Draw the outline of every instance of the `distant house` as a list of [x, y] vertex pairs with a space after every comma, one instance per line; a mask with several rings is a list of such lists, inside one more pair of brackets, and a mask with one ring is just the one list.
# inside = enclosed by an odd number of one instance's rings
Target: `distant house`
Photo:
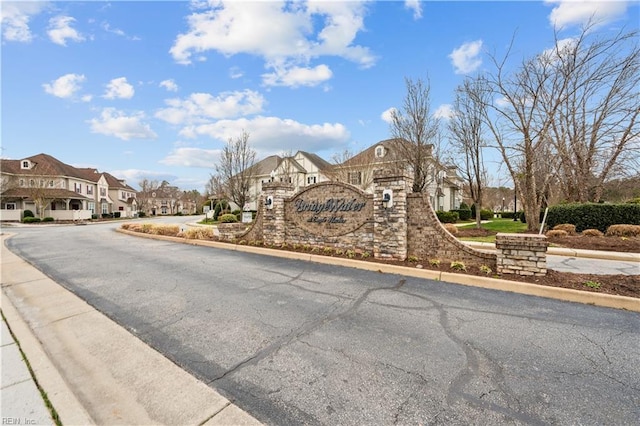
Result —
[[119, 206], [109, 195], [110, 185], [118, 182], [117, 188], [126, 191], [130, 198], [135, 199], [136, 191], [109, 174], [90, 168], [77, 168], [64, 163], [48, 154], [40, 154], [18, 160], [0, 159], [0, 179], [2, 186], [0, 193], [0, 220], [8, 220], [17, 221], [21, 220], [24, 210], [30, 210], [38, 217], [52, 217], [57, 220], [80, 220], [89, 219], [94, 215], [117, 213], [122, 216], [135, 216], [135, 203], [132, 199], [125, 203], [131, 208], [120, 211]]
[[317, 155], [312, 153], [302, 151], [298, 151], [295, 155], [288, 157], [283, 157], [276, 155], [270, 156], [260, 161], [253, 166], [252, 177], [252, 182], [250, 186], [250, 201], [245, 208], [249, 210], [257, 210], [257, 198], [262, 191], [262, 184], [270, 182], [282, 182], [289, 183], [293, 186], [294, 191], [298, 191], [304, 187], [317, 183], [330, 180], [329, 176], [332, 165], [328, 162]]
[[192, 193], [181, 190], [176, 186], [172, 186], [166, 181], [162, 181], [159, 185], [155, 184], [138, 192], [138, 208], [146, 214], [154, 216], [159, 215], [189, 214], [193, 214], [197, 212], [198, 201]]
[[[411, 176], [411, 171], [403, 156], [404, 150], [412, 148], [408, 141], [397, 139], [386, 139], [378, 142], [343, 162], [332, 169], [332, 179], [348, 183], [358, 187], [367, 192], [371, 192], [373, 187], [373, 171], [382, 169], [402, 170]], [[462, 201], [462, 180], [457, 174], [457, 170], [455, 166], [443, 164], [431, 155], [432, 146], [428, 146], [429, 153], [428, 166], [428, 173], [429, 177], [425, 191], [429, 194], [431, 203], [434, 209], [447, 211], [459, 208]]]

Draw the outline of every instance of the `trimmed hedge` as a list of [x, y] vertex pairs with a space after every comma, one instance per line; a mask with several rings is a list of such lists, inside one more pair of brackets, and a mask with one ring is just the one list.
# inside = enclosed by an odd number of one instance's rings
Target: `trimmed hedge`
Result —
[[30, 210], [26, 209], [28, 210], [24, 210], [23, 214], [23, 218], [34, 217], [34, 213]]
[[52, 217], [44, 217], [42, 220], [42, 222], [53, 222], [55, 219]]
[[458, 213], [459, 217], [460, 220], [465, 221], [470, 219], [471, 217], [471, 209], [465, 209], [459, 208], [461, 209], [450, 210]]
[[459, 220], [459, 216], [457, 212], [455, 211], [436, 211], [436, 214], [438, 218], [441, 223], [454, 223], [458, 221]]
[[238, 222], [237, 217], [233, 214], [222, 214], [224, 215], [220, 215], [218, 219], [220, 223], [234, 223]]
[[21, 221], [24, 223], [37, 223], [41, 222], [41, 219], [37, 217], [26, 217]]
[[586, 229], [597, 229], [602, 232], [606, 232], [608, 227], [612, 225], [619, 224], [640, 225], [640, 204], [600, 204], [588, 203], [586, 204], [575, 204], [557, 205], [549, 208], [547, 219], [547, 225], [551, 228], [559, 224], [569, 223], [575, 225], [578, 232], [581, 232]]
[[482, 220], [489, 220], [493, 218], [494, 214], [495, 213], [491, 210], [487, 209], [481, 209], [480, 213], [481, 219]]

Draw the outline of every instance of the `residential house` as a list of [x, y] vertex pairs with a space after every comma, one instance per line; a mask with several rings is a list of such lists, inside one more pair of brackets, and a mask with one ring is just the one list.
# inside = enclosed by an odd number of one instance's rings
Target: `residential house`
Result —
[[330, 172], [332, 165], [328, 162], [317, 155], [312, 153], [302, 151], [298, 151], [295, 155], [284, 157], [277, 155], [270, 156], [260, 161], [253, 166], [252, 176], [249, 193], [251, 201], [244, 207], [248, 210], [257, 210], [257, 202], [259, 194], [262, 192], [262, 184], [269, 182], [283, 182], [290, 183], [296, 192], [307, 186], [317, 183], [330, 180]]
[[149, 215], [193, 214], [197, 212], [198, 201], [195, 197], [192, 192], [182, 191], [178, 187], [170, 185], [168, 181], [162, 181], [159, 185], [155, 183], [144, 189], [138, 193], [138, 203], [139, 209]]
[[[332, 175], [333, 180], [343, 181], [359, 187], [366, 192], [373, 192], [373, 175], [375, 170], [385, 169], [396, 170], [403, 170], [411, 176], [404, 154], [405, 150], [412, 148], [409, 142], [399, 139], [388, 139], [376, 143], [333, 168]], [[434, 209], [447, 211], [459, 208], [462, 201], [462, 179], [457, 174], [457, 167], [450, 165], [442, 164], [431, 153], [433, 147], [429, 144], [427, 153], [429, 167], [426, 191], [429, 195], [431, 203]]]
[[[109, 180], [106, 174], [91, 168], [77, 168], [64, 163], [48, 154], [40, 154], [19, 160], [0, 159], [0, 179], [2, 186], [0, 193], [0, 220], [20, 221], [25, 210], [31, 210], [37, 217], [52, 217], [57, 220], [83, 220], [92, 218], [93, 215], [114, 213], [114, 202], [109, 196]], [[133, 199], [136, 191], [129, 187]]]

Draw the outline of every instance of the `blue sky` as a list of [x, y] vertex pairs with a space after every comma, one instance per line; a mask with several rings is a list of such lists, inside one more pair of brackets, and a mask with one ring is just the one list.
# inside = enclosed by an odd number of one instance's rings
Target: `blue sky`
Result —
[[[269, 1], [158, 1], [12, 2], [2, 0], [1, 115], [2, 158], [18, 159], [45, 152], [69, 164], [110, 172], [136, 187], [141, 178], [164, 179], [186, 190], [203, 190], [227, 139], [247, 130], [258, 157], [300, 150], [315, 152], [330, 161], [332, 154], [347, 149], [356, 152], [390, 136], [388, 114], [391, 108], [400, 107], [405, 93], [404, 78], [430, 78], [432, 111], [445, 119], [456, 86], [468, 75], [492, 70], [489, 55], [503, 56], [513, 37], [514, 64], [554, 45], [554, 24], [560, 29], [559, 38], [571, 38], [591, 16], [598, 20], [602, 31], [639, 28], [639, 3], [619, 1], [438, 1], [434, 2], [400, 1], [325, 1], [291, 2]], [[500, 182], [496, 157], [488, 154], [489, 166], [496, 185]]]

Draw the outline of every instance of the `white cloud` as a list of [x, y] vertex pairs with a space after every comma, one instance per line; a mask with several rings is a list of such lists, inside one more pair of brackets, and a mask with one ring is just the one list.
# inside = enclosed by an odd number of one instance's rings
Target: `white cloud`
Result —
[[147, 179], [160, 181], [165, 180], [169, 182], [176, 180], [177, 176], [164, 172], [166, 171], [161, 172], [148, 170], [136, 169], [124, 169], [120, 170], [112, 170], [107, 172], [120, 179], [125, 179], [128, 185], [140, 189], [139, 184], [143, 179]]
[[213, 169], [215, 165], [219, 162], [221, 151], [220, 149], [205, 149], [190, 147], [180, 147], [175, 149], [159, 162], [171, 166], [196, 167]]
[[114, 108], [104, 108], [99, 118], [97, 118], [87, 121], [91, 126], [91, 131], [109, 136], [114, 136], [120, 139], [126, 140], [135, 139], [155, 139], [157, 135], [148, 124], [143, 123], [144, 116], [144, 112], [138, 112], [132, 115], [128, 116], [123, 112], [119, 111]]
[[29, 27], [29, 21], [31, 17], [37, 15], [47, 7], [47, 2], [3, 2], [0, 8], [1, 26], [3, 39], [7, 41], [24, 42], [29, 42], [34, 38]]
[[264, 84], [268, 86], [279, 86], [298, 87], [303, 86], [312, 87], [322, 83], [328, 80], [332, 77], [332, 70], [327, 66], [322, 64], [313, 68], [297, 67], [293, 67], [286, 69], [278, 69], [273, 73], [262, 75]]
[[[86, 79], [84, 75], [71, 73], [62, 76], [55, 80], [51, 81], [51, 83], [46, 83], [42, 85], [46, 93], [50, 94], [57, 97], [66, 99], [71, 98], [81, 89], [81, 85]], [[86, 94], [83, 99], [87, 96]]]
[[393, 107], [391, 107], [383, 112], [381, 115], [381, 119], [385, 122], [389, 124], [393, 123], [392, 115], [393, 117], [393, 113], [397, 111], [397, 108]]
[[197, 3], [200, 9], [188, 17], [189, 28], [188, 32], [178, 35], [170, 51], [177, 63], [190, 64], [194, 55], [198, 61], [206, 51], [214, 51], [227, 56], [243, 53], [263, 57], [266, 69], [276, 69], [276, 74], [288, 75], [287, 68], [306, 68], [312, 59], [327, 55], [341, 57], [365, 67], [371, 67], [376, 60], [367, 47], [352, 44], [358, 33], [364, 30], [364, 17], [366, 10], [364, 2], [287, 2], [279, 1], [255, 2], [220, 1], [205, 9], [204, 2]]
[[413, 10], [413, 16], [414, 20], [419, 20], [422, 16], [422, 6], [420, 0], [405, 0], [405, 7], [409, 9]]
[[165, 101], [169, 108], [159, 110], [155, 115], [156, 117], [172, 124], [199, 123], [205, 122], [211, 119], [231, 118], [251, 114], [256, 114], [261, 112], [265, 103], [265, 99], [260, 93], [249, 90], [229, 92], [224, 92], [216, 96], [206, 93], [193, 93], [186, 99], [170, 99]]
[[508, 99], [503, 96], [503, 97], [496, 98], [494, 101], [495, 105], [501, 108], [505, 108], [510, 106], [512, 104], [511, 103]]
[[542, 61], [555, 62], [559, 60], [564, 55], [569, 54], [575, 49], [577, 40], [573, 38], [566, 38], [557, 41], [555, 47], [544, 50], [542, 54], [539, 57]]
[[555, 5], [549, 15], [549, 22], [554, 26], [560, 28], [575, 25], [583, 25], [592, 20], [592, 23], [601, 25], [613, 21], [626, 13], [628, 1], [594, 1], [590, 0], [586, 1], [582, 0], [545, 0], [546, 5]]
[[327, 123], [310, 125], [287, 119], [260, 116], [251, 119], [243, 118], [236, 120], [221, 120], [214, 123], [190, 126], [180, 132], [181, 137], [194, 138], [200, 136], [207, 136], [224, 142], [231, 137], [237, 137], [244, 130], [250, 134], [250, 143], [260, 154], [265, 155], [291, 150], [295, 152], [300, 149], [314, 152], [342, 147], [348, 140], [350, 135], [345, 126], [339, 123]]
[[49, 20], [49, 28], [47, 33], [51, 41], [62, 46], [66, 46], [67, 39], [76, 42], [84, 41], [84, 37], [73, 28], [71, 26], [75, 21], [74, 17], [64, 16], [57, 16]]
[[174, 80], [172, 79], [167, 79], [159, 83], [159, 86], [165, 88], [167, 91], [176, 92], [178, 91], [178, 87]]
[[453, 117], [454, 113], [452, 106], [453, 105], [447, 104], [442, 104], [437, 108], [433, 114], [435, 118], [449, 119]]
[[449, 54], [456, 74], [468, 74], [478, 69], [482, 63], [482, 58], [478, 57], [482, 48], [482, 40], [478, 40], [464, 43], [459, 47]]
[[240, 68], [236, 67], [232, 67], [231, 69], [230, 67], [229, 74], [230, 78], [235, 79], [241, 78], [244, 74]]
[[455, 74], [468, 74], [478, 69], [482, 63], [482, 59], [478, 57], [481, 52], [482, 44], [483, 44], [482, 40], [476, 40], [476, 41], [465, 43], [453, 50], [449, 56], [455, 69]]
[[103, 97], [107, 99], [131, 99], [134, 95], [135, 91], [132, 85], [128, 83], [126, 77], [119, 78], [113, 79], [107, 84], [107, 88]]

